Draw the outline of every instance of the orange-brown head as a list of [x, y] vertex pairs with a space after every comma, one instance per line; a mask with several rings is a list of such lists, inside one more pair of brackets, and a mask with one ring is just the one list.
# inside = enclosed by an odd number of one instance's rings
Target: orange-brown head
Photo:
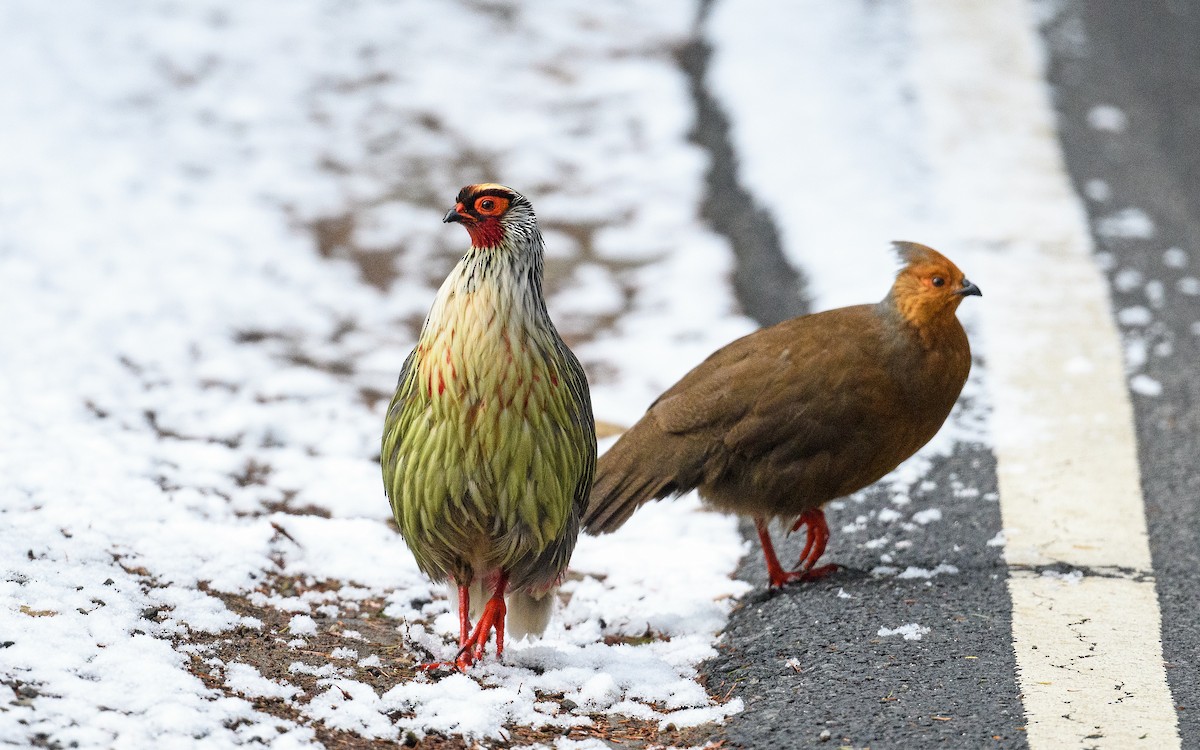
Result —
[[530, 202], [523, 195], [512, 189], [495, 183], [484, 183], [463, 187], [458, 194], [455, 207], [449, 210], [442, 221], [460, 223], [468, 230], [474, 248], [491, 249], [500, 247], [506, 240], [515, 241], [531, 239], [537, 231], [536, 220]]
[[953, 317], [961, 301], [967, 296], [982, 296], [980, 289], [966, 278], [956, 265], [936, 250], [917, 243], [897, 241], [893, 245], [899, 257], [905, 264], [898, 273], [888, 298], [905, 321], [919, 328], [935, 325]]

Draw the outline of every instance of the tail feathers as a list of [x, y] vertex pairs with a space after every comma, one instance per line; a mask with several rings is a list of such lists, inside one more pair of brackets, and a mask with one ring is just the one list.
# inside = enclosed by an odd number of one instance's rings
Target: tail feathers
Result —
[[[524, 590], [508, 593], [505, 598], [507, 613], [505, 620], [507, 636], [515, 640], [530, 635], [541, 635], [545, 630], [551, 617], [558, 587], [554, 586], [545, 591], [536, 593]], [[481, 582], [477, 579], [469, 586], [470, 606], [470, 618], [473, 623], [478, 622], [490, 594], [486, 593]], [[457, 612], [459, 604], [457, 587], [451, 586], [451, 612]]]
[[693, 489], [698, 483], [700, 469], [693, 443], [678, 436], [664, 433], [653, 425], [647, 416], [627, 432], [598, 462], [596, 476], [582, 524], [585, 531], [594, 534], [610, 533], [621, 527], [637, 509], [649, 501], [661, 499]]
[[610, 533], [620, 528], [636, 510], [649, 501], [666, 497], [675, 491], [675, 484], [669, 479], [636, 475], [632, 476], [607, 472], [600, 475], [591, 493], [589, 506], [582, 522], [584, 531], [593, 534]]
[[535, 593], [523, 590], [511, 593], [506, 597], [507, 615], [506, 630], [514, 640], [529, 635], [541, 635], [545, 630], [551, 617], [558, 587], [554, 586], [543, 592]]

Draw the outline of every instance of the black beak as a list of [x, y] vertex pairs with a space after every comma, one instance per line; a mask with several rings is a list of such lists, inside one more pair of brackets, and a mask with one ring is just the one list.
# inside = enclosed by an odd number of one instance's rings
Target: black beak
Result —
[[464, 217], [462, 216], [457, 207], [449, 210], [443, 218], [443, 223], [449, 223], [462, 222]]
[[964, 278], [962, 284], [962, 288], [956, 292], [958, 294], [962, 296], [978, 296], [982, 297], [982, 293], [979, 287], [970, 281]]

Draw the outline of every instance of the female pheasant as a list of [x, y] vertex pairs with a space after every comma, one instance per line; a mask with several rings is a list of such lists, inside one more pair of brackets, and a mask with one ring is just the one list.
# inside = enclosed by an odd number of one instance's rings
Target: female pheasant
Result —
[[[439, 289], [416, 346], [403, 365], [385, 423], [381, 457], [384, 484], [398, 527], [422, 571], [436, 581], [452, 580], [457, 588], [460, 635], [455, 665], [462, 670], [482, 657], [492, 629], [496, 633], [496, 656], [503, 654], [506, 613], [517, 634], [542, 631], [549, 617], [553, 593], [573, 551], [597, 460], [594, 424], [585, 372], [552, 325], [543, 296], [543, 241], [530, 202], [517, 191], [494, 183], [465, 186], [443, 221], [464, 224], [472, 244]], [[472, 591], [478, 600], [484, 587], [491, 593], [473, 631], [470, 626]]]
[[[895, 243], [904, 264], [887, 296], [878, 304], [853, 306], [795, 318], [745, 336], [720, 349], [660, 396], [647, 412], [601, 459], [584, 524], [587, 532], [613, 532], [644, 502], [698, 489], [702, 499], [721, 510], [753, 516], [763, 549], [771, 586], [819, 577], [837, 566], [813, 567], [825, 550], [829, 532], [822, 505], [876, 482], [927, 443], [943, 424], [966, 381], [972, 361], [967, 337], [955, 314], [965, 296], [982, 294], [953, 263], [931, 248], [914, 243]], [[807, 525], [807, 540], [796, 571], [784, 571], [775, 554], [767, 526], [768, 518], [796, 519], [792, 531]]]

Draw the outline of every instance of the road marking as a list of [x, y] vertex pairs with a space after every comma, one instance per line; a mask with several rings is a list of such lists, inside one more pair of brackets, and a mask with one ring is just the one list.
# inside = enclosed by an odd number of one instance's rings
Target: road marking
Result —
[[[1013, 609], [1013, 639], [1032, 748], [1117, 747], [1179, 748], [1177, 721], [1163, 666], [1160, 619], [1144, 517], [1132, 414], [1106, 283], [1091, 259], [1091, 240], [1083, 209], [1071, 188], [1056, 135], [1032, 9], [1026, 0], [953, 1], [917, 0], [913, 3], [914, 79], [923, 108], [933, 175], [948, 211], [946, 218], [963, 247], [976, 250], [963, 265], [984, 290], [983, 328], [993, 431]], [[1046, 578], [1028, 569], [1055, 562], [1087, 571], [1081, 579]]]

